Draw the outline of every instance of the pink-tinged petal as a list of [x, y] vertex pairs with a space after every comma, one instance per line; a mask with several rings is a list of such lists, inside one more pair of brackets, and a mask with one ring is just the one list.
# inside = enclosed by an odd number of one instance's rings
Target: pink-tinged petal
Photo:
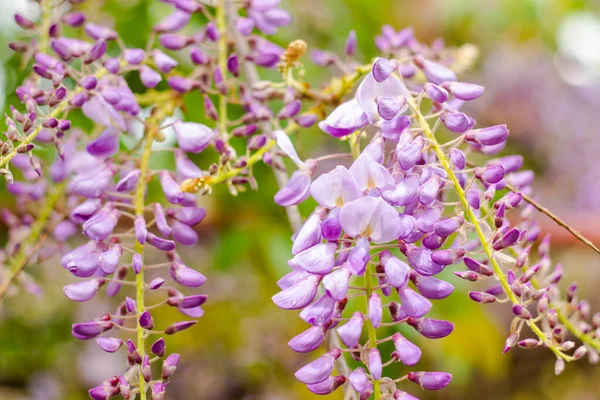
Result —
[[306, 271], [313, 274], [324, 275], [329, 273], [334, 266], [335, 261], [334, 259], [337, 246], [335, 243], [321, 243], [323, 244], [318, 244], [310, 248], [299, 253], [294, 257], [293, 262]]
[[424, 389], [429, 390], [437, 390], [441, 389], [445, 387], [450, 383], [452, 379], [452, 375], [448, 373], [442, 372], [408, 372], [408, 380], [412, 381]]
[[350, 348], [356, 346], [360, 339], [362, 333], [364, 321], [363, 316], [360, 312], [355, 312], [348, 322], [336, 329], [340, 338], [345, 345]]
[[321, 278], [316, 275], [311, 275], [284, 290], [283, 290], [272, 297], [273, 302], [280, 308], [290, 310], [303, 308], [310, 304], [314, 298]]
[[378, 328], [380, 326], [382, 319], [382, 304], [381, 299], [378, 293], [372, 293], [368, 301], [368, 316], [371, 323], [374, 328]]
[[391, 204], [395, 206], [406, 206], [412, 203], [416, 200], [418, 194], [419, 184], [419, 179], [417, 175], [412, 175], [407, 177], [398, 183], [395, 188], [384, 192], [383, 195], [386, 200]]
[[335, 300], [326, 294], [312, 304], [306, 307], [301, 311], [300, 316], [303, 320], [310, 324], [318, 326], [323, 326], [327, 324], [331, 319], [334, 313], [335, 307]]
[[190, 122], [183, 122], [179, 120], [173, 124], [173, 128], [176, 134], [179, 147], [184, 151], [190, 153], [200, 153], [209, 146], [213, 136], [213, 130], [202, 124]]
[[387, 169], [382, 165], [373, 160], [365, 150], [349, 168], [349, 173], [353, 176], [359, 189], [363, 191], [377, 188], [381, 190], [389, 189], [395, 187], [395, 180]]
[[335, 300], [340, 300], [345, 299], [348, 288], [350, 278], [351, 274], [349, 270], [343, 266], [341, 268], [337, 269], [326, 275], [323, 279], [323, 286], [327, 294]]
[[407, 285], [411, 269], [408, 265], [399, 259], [391, 255], [388, 251], [386, 255], [382, 257], [381, 261], [383, 265], [387, 280], [393, 287], [398, 288], [403, 287]]
[[91, 155], [102, 158], [107, 158], [112, 156], [118, 151], [119, 147], [119, 132], [114, 128], [108, 126], [98, 137], [88, 144], [86, 149]]
[[65, 294], [65, 296], [71, 300], [79, 302], [85, 302], [91, 300], [96, 294], [100, 286], [100, 281], [96, 279], [94, 279], [87, 281], [79, 282], [64, 286], [63, 290]]
[[369, 121], [367, 115], [359, 104], [357, 100], [353, 99], [341, 104], [329, 114], [327, 118], [319, 123], [319, 128], [334, 137], [342, 137], [350, 134], [368, 125]]
[[100, 125], [117, 127], [116, 128], [123, 132], [127, 131], [127, 125], [123, 115], [112, 106], [99, 96], [94, 96], [89, 98], [82, 107], [82, 110], [88, 118]]
[[368, 352], [368, 367], [370, 372], [374, 379], [378, 380], [382, 378], [382, 369], [383, 371], [381, 356], [380, 351], [376, 348], [371, 348]]
[[278, 205], [286, 207], [288, 206], [300, 204], [308, 198], [310, 194], [310, 188], [312, 171], [305, 169], [299, 169], [293, 173], [290, 179], [286, 185], [275, 194], [274, 200]]
[[295, 255], [320, 243], [322, 239], [321, 232], [321, 224], [325, 211], [319, 207], [305, 222], [295, 237], [292, 249], [292, 255]]
[[300, 159], [289, 137], [283, 130], [278, 130], [274, 132], [278, 146], [295, 164], [300, 167], [304, 164]]
[[393, 336], [393, 342], [395, 346], [398, 355], [400, 359], [405, 365], [410, 366], [414, 365], [418, 363], [421, 357], [422, 353], [419, 347], [414, 344], [404, 337], [399, 333], [395, 333]]
[[277, 283], [280, 289], [284, 290], [307, 278], [310, 274], [303, 270], [294, 270], [287, 274], [278, 280]]
[[425, 315], [431, 308], [432, 304], [424, 297], [419, 294], [408, 287], [404, 287], [398, 289], [402, 304], [402, 309], [411, 317], [415, 318], [419, 318]]
[[[393, 76], [383, 82], [377, 82], [374, 77], [373, 73], [369, 73], [363, 80], [357, 89], [355, 97], [358, 103], [367, 116], [369, 123], [374, 124], [381, 120], [378, 111], [377, 100], [383, 97], [397, 97], [402, 96], [409, 99], [409, 94], [404, 84], [399, 80]], [[409, 106], [405, 105], [398, 112], [403, 113]]]
[[117, 351], [123, 344], [123, 340], [119, 338], [109, 337], [101, 337], [96, 339], [98, 344], [101, 349], [109, 353], [113, 353]]
[[306, 384], [314, 384], [322, 382], [328, 378], [333, 370], [336, 360], [341, 355], [341, 351], [338, 349], [334, 349], [329, 352], [301, 368], [295, 373], [296, 378], [300, 381]]
[[296, 336], [288, 342], [289, 347], [295, 351], [301, 353], [305, 353], [310, 352], [318, 348], [323, 342], [325, 337], [325, 331], [327, 330], [320, 326], [314, 326]]
[[391, 206], [381, 198], [369, 197], [364, 197], [348, 203], [341, 208], [340, 215], [340, 221], [343, 228], [346, 233], [353, 237], [360, 235], [366, 237], [370, 237], [373, 242], [380, 244], [388, 242], [397, 239], [399, 235], [401, 221], [398, 212]]
[[372, 390], [372, 385], [364, 369], [362, 368], [357, 368], [349, 375], [348, 379], [352, 387], [360, 394], [362, 394]]
[[337, 166], [335, 169], [318, 177], [311, 185], [310, 192], [313, 198], [322, 206], [330, 209], [343, 206], [347, 202], [354, 200], [362, 196], [358, 188], [355, 180], [348, 170], [343, 166]]
[[345, 376], [342, 375], [338, 376], [331, 376], [323, 381], [316, 383], [312, 384], [308, 384], [307, 387], [312, 393], [319, 395], [326, 395], [331, 393], [342, 385], [346, 382]]

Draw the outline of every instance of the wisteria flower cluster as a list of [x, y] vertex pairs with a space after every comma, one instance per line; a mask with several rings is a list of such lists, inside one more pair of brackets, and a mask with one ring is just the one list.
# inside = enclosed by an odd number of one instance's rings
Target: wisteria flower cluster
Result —
[[[71, 335], [80, 340], [95, 340], [103, 351], [127, 355], [122, 374], [108, 378], [88, 392], [92, 399], [162, 399], [181, 356], [167, 352], [166, 337], [193, 326], [202, 315], [207, 296], [196, 291], [207, 278], [178, 254], [178, 249], [198, 243], [197, 227], [207, 214], [197, 203], [197, 195], [209, 195], [216, 184], [224, 183], [232, 194], [259, 187], [252, 168], [259, 163], [272, 166], [280, 187], [273, 200], [286, 208], [294, 232], [290, 267], [292, 271], [277, 282], [282, 291], [273, 296], [274, 303], [282, 309], [297, 310], [309, 327], [288, 342], [293, 350], [305, 354], [327, 346], [326, 352], [296, 372], [296, 378], [315, 394], [325, 395], [341, 387], [351, 397], [363, 399], [414, 399], [402, 382], [407, 380], [426, 390], [442, 389], [452, 382], [451, 372], [421, 371], [418, 367], [423, 349], [405, 337], [408, 328], [428, 339], [440, 339], [452, 334], [454, 323], [428, 316], [434, 302], [449, 297], [455, 287], [436, 276], [451, 265], [465, 265], [455, 278], [488, 283], [467, 294], [478, 303], [509, 303], [514, 316], [504, 352], [514, 347], [546, 347], [557, 356], [556, 372], [586, 354], [596, 364], [600, 347], [600, 314], [592, 315], [588, 301], [579, 299], [575, 283], [561, 294], [562, 265], [553, 265], [549, 255], [550, 238], [540, 239], [531, 194], [533, 172], [522, 170], [523, 158], [515, 155], [492, 158], [480, 166], [468, 160], [472, 152], [493, 156], [502, 150], [510, 132], [505, 125], [482, 127], [459, 109], [484, 94], [481, 85], [457, 81], [457, 74], [470, 64], [468, 52], [418, 42], [411, 29], [397, 31], [386, 25], [374, 41], [382, 56], [363, 65], [354, 60], [358, 37], [351, 31], [341, 57], [329, 51], [313, 50], [312, 61], [322, 67], [337, 66], [341, 73], [317, 91], [304, 82], [302, 61], [307, 44], [298, 39], [283, 49], [266, 38], [292, 19], [276, 0], [219, 1], [165, 0], [172, 12], [155, 24], [145, 49], [130, 47], [112, 27], [90, 21], [78, 8], [80, 1], [41, 0], [42, 18], [37, 23], [17, 13], [15, 20], [25, 31], [26, 40], [9, 44], [31, 65], [29, 77], [15, 90], [21, 104], [11, 106], [1, 147], [0, 169], [17, 204], [16, 212], [1, 211], [10, 236], [2, 254], [0, 297], [17, 293], [17, 286], [36, 294], [41, 290], [23, 269], [33, 261], [56, 260], [75, 277], [63, 290], [66, 297], [77, 302], [88, 302], [102, 290], [110, 297], [121, 296], [116, 310], [73, 325]], [[317, 124], [324, 133], [349, 143], [349, 153], [337, 153], [304, 160], [297, 154], [290, 135]], [[166, 327], [156, 327], [151, 313], [163, 305], [176, 308], [182, 319]], [[197, 90], [203, 96], [203, 110], [184, 110], [184, 96]], [[312, 197], [319, 205], [303, 223], [296, 205]], [[189, 157], [211, 148], [217, 159], [200, 167]], [[153, 159], [158, 152], [172, 155], [174, 169], [156, 168]], [[282, 81], [261, 81], [259, 68], [279, 70]], [[398, 362], [408, 367], [404, 376], [386, 376], [385, 367]], [[147, 199], [151, 181], [161, 187], [160, 201]], [[317, 177], [318, 165], [328, 159], [340, 164]], [[130, 76], [138, 76], [145, 89], [142, 93], [130, 89]], [[70, 116], [83, 114], [93, 127], [87, 131]], [[391, 341], [396, 349], [391, 355], [380, 353], [380, 344]], [[297, 166], [288, 181], [284, 156]], [[349, 355], [364, 365], [351, 371], [346, 360]], [[191, 24], [192, 16], [204, 21], [200, 28]], [[176, 148], [166, 141], [171, 133], [176, 137]], [[534, 337], [521, 337], [526, 326]], [[202, 116], [207, 124], [192, 122]]]

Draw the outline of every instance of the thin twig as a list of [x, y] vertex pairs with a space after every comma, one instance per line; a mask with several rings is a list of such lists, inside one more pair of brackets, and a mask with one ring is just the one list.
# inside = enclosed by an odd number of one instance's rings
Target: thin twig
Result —
[[50, 216], [55, 207], [57, 202], [62, 198], [66, 187], [66, 182], [62, 182], [56, 186], [54, 190], [48, 196], [44, 205], [37, 216], [36, 222], [32, 225], [29, 236], [21, 243], [20, 249], [10, 262], [10, 268], [11, 274], [7, 281], [0, 286], [0, 302], [6, 294], [9, 288], [28, 264], [35, 253], [39, 250], [46, 240], [51, 229], [48, 225]]
[[[593, 250], [600, 255], [600, 249], [592, 242], [588, 239], [582, 234], [560, 218], [546, 207], [542, 205], [527, 194], [523, 193], [518, 189], [511, 185], [507, 183], [505, 188], [514, 193], [520, 193], [523, 199], [524, 200], [538, 210], [538, 211], [547, 216], [557, 224], [565, 229], [570, 233], [577, 239]], [[478, 166], [474, 163], [469, 161], [468, 160], [467, 165], [472, 168]]]

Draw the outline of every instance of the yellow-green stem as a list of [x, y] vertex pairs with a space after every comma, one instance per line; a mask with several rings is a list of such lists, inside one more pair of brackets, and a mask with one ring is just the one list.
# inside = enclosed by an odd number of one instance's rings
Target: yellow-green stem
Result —
[[[162, 120], [167, 116], [171, 114], [175, 106], [175, 101], [168, 101], [162, 105], [157, 107], [154, 115], [151, 116], [146, 123], [144, 148], [140, 160], [140, 178], [136, 189], [134, 206], [136, 216], [144, 216], [145, 206], [145, 194], [149, 177], [150, 170], [149, 165], [152, 152], [152, 147], [155, 136], [159, 133], [159, 127]], [[144, 292], [145, 288], [144, 273], [145, 266], [142, 266], [141, 270], [136, 276], [136, 299], [138, 316], [145, 311], [144, 298]], [[143, 359], [145, 355], [145, 345], [144, 330], [141, 326], [138, 317], [136, 326], [137, 334], [137, 349]], [[146, 384], [140, 367], [139, 376], [139, 380], [140, 400], [146, 400]], [[144, 246], [137, 240], [135, 246], [135, 252], [143, 256]]]
[[42, 15], [41, 19], [39, 45], [38, 50], [43, 53], [47, 52], [49, 41], [49, 32], [52, 21], [52, 13], [51, 0], [44, 0], [42, 4]]
[[[372, 266], [370, 262], [366, 269], [364, 277], [365, 291], [365, 298], [368, 310], [369, 299], [373, 291], [372, 288]], [[376, 349], [377, 347], [377, 337], [375, 328], [369, 320], [367, 320], [369, 347]], [[373, 385], [374, 399], [377, 400], [381, 399], [380, 383], [379, 380], [373, 379]]]
[[[594, 340], [588, 335], [580, 331], [569, 319], [562, 311], [561, 308], [549, 302], [548, 306], [555, 309], [557, 314], [558, 319], [577, 339], [586, 344], [597, 350], [600, 350], [600, 341]], [[534, 277], [530, 281], [532, 285], [536, 290], [542, 287]], [[513, 248], [508, 249], [514, 257], [518, 256], [517, 251]], [[482, 209], [486, 215], [489, 211], [487, 206], [483, 204]], [[489, 223], [493, 223], [491, 214], [488, 218]], [[523, 267], [525, 272], [527, 267]]]
[[[495, 277], [499, 280], [504, 292], [513, 304], [520, 304], [519, 300], [513, 292], [503, 272], [493, 254], [494, 250], [491, 247], [482, 229], [479, 221], [468, 203], [465, 193], [453, 170], [450, 166], [443, 150], [431, 130], [429, 124], [420, 111], [413, 98], [409, 98], [408, 101], [415, 114], [416, 119], [419, 125], [423, 129], [425, 136], [431, 141], [431, 146], [434, 150], [441, 165], [447, 174], [454, 187], [455, 192], [463, 208], [468, 220], [472, 225], [488, 259], [493, 268]], [[533, 321], [526, 321], [531, 329], [544, 344], [547, 340], [546, 336]], [[557, 356], [566, 360], [571, 361], [572, 357], [567, 356], [555, 347], [549, 347]]]
[[190, 179], [184, 181], [181, 186], [183, 191], [188, 192], [196, 192], [203, 187], [213, 186], [227, 181], [235, 177], [254, 165], [255, 164], [263, 159], [264, 154], [268, 152], [275, 144], [275, 140], [269, 139], [265, 145], [254, 153], [247, 159], [246, 164], [243, 168], [231, 168], [227, 171], [223, 171], [216, 175]]
[[43, 234], [44, 229], [48, 227], [49, 219], [58, 201], [63, 197], [67, 183], [68, 182], [64, 181], [56, 185], [52, 191], [48, 196], [37, 217], [35, 222], [32, 226], [28, 237], [22, 242], [19, 250], [10, 263], [10, 268], [11, 274], [7, 281], [0, 286], [0, 300], [3, 298], [10, 286], [27, 264], [34, 252], [30, 247], [31, 245], [40, 246], [47, 236]]

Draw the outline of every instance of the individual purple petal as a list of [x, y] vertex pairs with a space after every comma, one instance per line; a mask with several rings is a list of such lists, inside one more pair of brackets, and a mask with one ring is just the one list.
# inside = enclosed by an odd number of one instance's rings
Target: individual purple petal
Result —
[[438, 85], [444, 82], [449, 81], [456, 81], [456, 76], [453, 71], [442, 65], [438, 63], [431, 61], [427, 60], [420, 56], [416, 56], [413, 60], [416, 65], [421, 69], [422, 69], [428, 81]]
[[382, 97], [378, 99], [377, 105], [379, 114], [384, 120], [389, 121], [395, 118], [399, 112], [406, 103], [406, 99], [403, 97]]
[[180, 188], [179, 184], [172, 178], [169, 172], [165, 171], [160, 171], [159, 176], [162, 189], [168, 201], [173, 204], [179, 204], [183, 199], [183, 193]]
[[476, 84], [459, 82], [445, 82], [442, 86], [455, 96], [457, 98], [461, 100], [467, 101], [474, 100], [478, 98], [482, 95], [484, 91], [484, 87]]
[[366, 113], [356, 99], [351, 100], [343, 103], [331, 112], [326, 119], [318, 124], [319, 128], [330, 135], [336, 137], [342, 137], [353, 133], [368, 125], [369, 121]]
[[408, 323], [414, 328], [422, 335], [427, 338], [432, 339], [436, 339], [443, 338], [447, 336], [452, 332], [454, 328], [454, 324], [450, 322], [442, 320], [438, 320], [426, 318], [418, 319], [413, 319], [409, 318]]
[[325, 331], [324, 327], [318, 326], [312, 326], [312, 327], [303, 332], [291, 339], [288, 343], [289, 347], [293, 350], [300, 353], [305, 353], [310, 352], [316, 349], [323, 343], [325, 336]]
[[359, 235], [366, 237], [370, 237], [373, 242], [380, 244], [394, 240], [398, 238], [401, 221], [398, 212], [391, 206], [381, 198], [369, 197], [364, 197], [345, 204], [341, 209], [340, 214], [340, 222], [345, 232], [352, 237], [356, 237]]
[[164, 210], [160, 203], [154, 203], [153, 207], [156, 224], [157, 228], [163, 236], [163, 237], [168, 238], [171, 234], [172, 230], [168, 224]]
[[449, 96], [447, 90], [442, 87], [429, 82], [424, 84], [424, 90], [428, 97], [434, 101], [438, 103], [443, 103], [447, 101]]
[[154, 342], [151, 347], [151, 352], [159, 357], [163, 357], [165, 353], [166, 349], [166, 347], [165, 342], [163, 338], [160, 338]]
[[99, 267], [105, 274], [109, 275], [115, 272], [118, 265], [118, 263], [123, 251], [121, 244], [114, 244], [109, 249], [99, 255]]
[[398, 288], [404, 287], [407, 284], [410, 272], [410, 267], [405, 263], [399, 259], [393, 256], [390, 255], [386, 256], [382, 256], [382, 264], [383, 264], [387, 280], [393, 287]]
[[378, 328], [380, 326], [382, 319], [382, 304], [380, 296], [376, 293], [372, 293], [369, 297], [368, 302], [368, 317], [371, 323], [374, 328]]
[[344, 267], [335, 270], [326, 275], [323, 279], [323, 286], [326, 294], [327, 294], [335, 300], [340, 300], [345, 299], [348, 288], [350, 278], [351, 274], [349, 270]]
[[355, 161], [348, 170], [354, 179], [358, 188], [362, 191], [373, 189], [385, 190], [394, 187], [395, 181], [391, 174], [384, 166], [372, 159], [370, 155], [365, 151]]
[[172, 69], [178, 65], [177, 61], [160, 50], [155, 48], [152, 53], [153, 60], [156, 66], [161, 72], [166, 73], [170, 72]]
[[432, 304], [427, 299], [408, 287], [397, 288], [402, 302], [402, 307], [410, 317], [417, 318], [424, 316], [431, 308]]
[[482, 145], [487, 146], [492, 146], [500, 144], [504, 142], [508, 136], [509, 132], [506, 125], [498, 125], [490, 127], [469, 131], [465, 135], [465, 140], [472, 142]]
[[295, 255], [293, 262], [306, 271], [313, 274], [324, 275], [329, 273], [334, 266], [334, 259], [337, 246], [335, 243], [322, 243], [314, 246]]
[[63, 290], [65, 294], [65, 296], [71, 300], [79, 302], [85, 302], [91, 300], [96, 294], [99, 288], [102, 281], [95, 279], [91, 279], [91, 280], [79, 282], [64, 286]]
[[141, 254], [137, 253], [133, 255], [132, 262], [132, 268], [133, 270], [136, 275], [140, 273], [143, 267], [143, 259]]
[[170, 270], [170, 274], [173, 279], [178, 283], [184, 286], [189, 287], [199, 287], [206, 281], [206, 277], [199, 272], [186, 266], [177, 260], [172, 263]]
[[320, 281], [320, 277], [316, 275], [309, 275], [308, 277], [283, 290], [272, 297], [273, 302], [280, 308], [290, 310], [303, 308], [312, 302], [316, 294], [318, 285]]
[[331, 376], [323, 381], [316, 383], [307, 385], [307, 388], [313, 393], [319, 395], [325, 395], [329, 394], [335, 390], [346, 382], [346, 378], [341, 375], [339, 376]]
[[340, 356], [342, 352], [338, 349], [333, 349], [321, 357], [299, 369], [295, 374], [295, 377], [300, 381], [306, 384], [315, 384], [326, 380], [332, 373], [336, 361]]
[[[405, 98], [409, 98], [408, 90], [400, 80], [394, 77], [384, 82], [377, 82], [374, 77], [373, 73], [369, 73], [363, 80], [357, 89], [355, 97], [360, 106], [367, 115], [369, 123], [377, 123], [380, 119], [377, 108], [377, 100], [382, 97], [397, 97], [402, 96]], [[400, 110], [401, 114], [407, 106]]]
[[119, 132], [114, 128], [109, 127], [104, 130], [97, 138], [88, 144], [86, 148], [89, 153], [94, 156], [102, 158], [106, 158], [111, 157], [118, 151], [119, 147]]
[[155, 88], [162, 80], [162, 76], [157, 72], [153, 69], [144, 65], [142, 65], [139, 70], [140, 74], [140, 79], [145, 87], [150, 88]]
[[390, 203], [395, 206], [404, 206], [408, 205], [412, 203], [416, 200], [418, 192], [419, 186], [419, 179], [416, 175], [412, 175], [407, 177], [398, 183], [395, 188], [384, 192], [383, 195], [386, 200]]
[[321, 227], [321, 231], [322, 237], [326, 240], [338, 240], [342, 232], [342, 228], [339, 219], [339, 208], [336, 208], [332, 210], [322, 222]]
[[367, 353], [368, 367], [371, 374], [374, 379], [378, 380], [382, 378], [382, 372], [383, 366], [382, 368], [381, 354], [377, 348], [370, 348]]
[[448, 282], [431, 277], [423, 276], [418, 276], [413, 280], [420, 293], [427, 298], [436, 300], [445, 298], [449, 296], [453, 291], [454, 287]]
[[394, 60], [389, 60], [382, 58], [377, 58], [373, 66], [372, 70], [372, 74], [376, 82], [381, 83], [388, 79], [393, 72], [398, 68], [398, 63]]
[[323, 326], [328, 323], [331, 319], [333, 315], [335, 306], [335, 300], [326, 294], [312, 304], [306, 307], [301, 311], [300, 316], [303, 320], [310, 324], [318, 326]]
[[362, 394], [372, 390], [372, 385], [364, 369], [359, 367], [354, 370], [354, 371], [350, 373], [348, 379], [353, 389], [360, 394]]
[[97, 338], [97, 342], [100, 348], [105, 351], [109, 353], [113, 353], [117, 351], [123, 344], [123, 340], [119, 338], [109, 337], [99, 337], [101, 338]]
[[158, 23], [153, 26], [153, 30], [160, 33], [169, 32], [173, 33], [179, 31], [185, 27], [189, 23], [191, 15], [187, 12], [175, 9], [172, 13]]
[[292, 248], [292, 255], [295, 255], [320, 243], [322, 238], [321, 235], [321, 223], [323, 216], [325, 210], [317, 210], [307, 219], [294, 239], [294, 242]]
[[350, 57], [354, 55], [356, 51], [357, 45], [357, 37], [356, 33], [353, 29], [349, 34], [347, 38], [344, 50], [345, 54]]
[[196, 231], [191, 227], [178, 221], [172, 221], [172, 230], [173, 238], [178, 242], [186, 246], [191, 246], [196, 244], [198, 240], [198, 235]]
[[412, 366], [418, 363], [421, 357], [422, 353], [419, 347], [414, 344], [408, 340], [399, 333], [395, 333], [393, 336], [393, 342], [400, 360], [404, 364], [408, 366]]
[[194, 226], [201, 222], [205, 218], [206, 214], [206, 210], [204, 208], [194, 207], [181, 207], [183, 208], [171, 209], [168, 210], [169, 215], [172, 216], [179, 221], [189, 226]]
[[308, 198], [310, 194], [309, 190], [310, 188], [312, 171], [305, 169], [299, 169], [293, 173], [290, 179], [286, 185], [275, 194], [274, 201], [279, 205], [285, 207], [300, 204]]
[[340, 338], [345, 345], [350, 348], [356, 346], [360, 339], [362, 333], [363, 325], [363, 315], [359, 312], [355, 312], [348, 322], [341, 326], [337, 328], [337, 332]]
[[311, 185], [310, 190], [312, 197], [322, 206], [330, 209], [342, 206], [348, 202], [363, 196], [358, 188], [355, 180], [348, 170], [343, 166], [337, 166], [335, 169], [318, 177]]
[[179, 147], [184, 151], [190, 153], [200, 153], [209, 145], [213, 137], [213, 131], [205, 125], [191, 122], [183, 122], [179, 120], [173, 124], [173, 128], [176, 134]]
[[449, 384], [452, 379], [452, 375], [448, 373], [442, 372], [408, 372], [408, 379], [412, 382], [416, 383], [424, 389], [429, 390], [437, 390], [441, 389], [445, 387]]
[[348, 258], [347, 266], [349, 271], [354, 275], [361, 276], [364, 274], [367, 265], [370, 259], [370, 247], [369, 240], [363, 237], [358, 240], [354, 248], [352, 249]]

